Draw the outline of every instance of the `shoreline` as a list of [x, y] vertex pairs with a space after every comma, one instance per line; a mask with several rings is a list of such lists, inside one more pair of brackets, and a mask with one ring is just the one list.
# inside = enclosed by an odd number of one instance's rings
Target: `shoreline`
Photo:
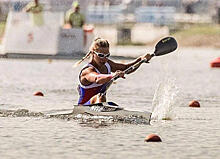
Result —
[[191, 46], [200, 47], [207, 47], [220, 48], [220, 42], [219, 44], [220, 38], [220, 25], [216, 24], [197, 24], [193, 25], [186, 25], [182, 27], [185, 27], [174, 33], [170, 35], [175, 36], [179, 44], [180, 45], [184, 47], [193, 47]]
[[[150, 54], [154, 52], [154, 49], [153, 44], [151, 47], [147, 46], [136, 46], [129, 45], [125, 46], [114, 46], [110, 47], [111, 57], [109, 58], [116, 60], [132, 60], [146, 53], [150, 53]], [[85, 54], [82, 53], [81, 55], [77, 54], [78, 55], [62, 55], [58, 54], [56, 55], [52, 55], [46, 54], [48, 55], [42, 54], [1, 54], [0, 52], [0, 58], [3, 59], [18, 59], [37, 60], [42, 60], [46, 59], [50, 60], [78, 60], [82, 58]], [[175, 51], [179, 54], [181, 54], [181, 52], [189, 52], [189, 53], [193, 50], [197, 50], [198, 53], [205, 50], [209, 51], [211, 50], [215, 52], [220, 52], [220, 48], [208, 47], [203, 46], [199, 47], [188, 47], [178, 46], [177, 50]]]

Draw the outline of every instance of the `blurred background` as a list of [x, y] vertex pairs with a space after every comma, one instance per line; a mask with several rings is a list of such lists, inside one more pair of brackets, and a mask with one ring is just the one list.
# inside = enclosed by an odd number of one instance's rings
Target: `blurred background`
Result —
[[[220, 48], [220, 0], [78, 0], [80, 7], [80, 11], [85, 17], [85, 25], [84, 30], [92, 30], [93, 34], [89, 39], [99, 36], [108, 39], [112, 45], [150, 45], [162, 37], [169, 35], [176, 36], [180, 46], [200, 47], [200, 46]], [[31, 0], [0, 0], [0, 42], [2, 42], [6, 26], [7, 18], [10, 12], [22, 12], [22, 8], [28, 4]], [[43, 12], [60, 13], [64, 17], [67, 10], [71, 8], [73, 0], [38, 0], [44, 7]], [[64, 25], [64, 21], [58, 25], [62, 26]], [[48, 17], [46, 21], [50, 21], [52, 19]]]

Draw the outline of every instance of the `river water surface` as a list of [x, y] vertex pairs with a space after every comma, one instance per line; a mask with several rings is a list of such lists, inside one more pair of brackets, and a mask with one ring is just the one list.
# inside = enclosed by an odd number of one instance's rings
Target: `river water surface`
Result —
[[[220, 69], [214, 69], [209, 67], [209, 62], [220, 56], [220, 50], [204, 48], [200, 49], [180, 49], [171, 54], [161, 57], [156, 57], [152, 59], [150, 64], [143, 64], [140, 69], [133, 74], [127, 76], [126, 80], [120, 79], [111, 87], [108, 93], [108, 100], [115, 102], [127, 109], [153, 112], [153, 119], [149, 125], [141, 124], [110, 123], [101, 125], [97, 124], [86, 124], [79, 120], [71, 120], [45, 117], [42, 113], [50, 111], [66, 109], [71, 109], [73, 104], [77, 103], [78, 94], [76, 90], [79, 70], [83, 66], [73, 69], [74, 60], [44, 60], [0, 59], [0, 155], [2, 159], [15, 158], [30, 158], [34, 159], [61, 158], [166, 158], [212, 158], [220, 158]], [[155, 133], [161, 137], [162, 142], [156, 143], [144, 142], [144, 138], [150, 133]], [[201, 108], [189, 108], [188, 103], [192, 100], [197, 100], [201, 103]], [[121, 48], [114, 51], [116, 55], [120, 51], [129, 53], [133, 56], [132, 52], [135, 50]], [[24, 111], [35, 112], [35, 114], [29, 115], [16, 115], [16, 111]], [[38, 91], [44, 92], [44, 97], [34, 96], [33, 94]], [[119, 62], [127, 62], [131, 60], [115, 60]], [[165, 118], [171, 120], [161, 120]], [[11, 110], [14, 114], [10, 115]]]

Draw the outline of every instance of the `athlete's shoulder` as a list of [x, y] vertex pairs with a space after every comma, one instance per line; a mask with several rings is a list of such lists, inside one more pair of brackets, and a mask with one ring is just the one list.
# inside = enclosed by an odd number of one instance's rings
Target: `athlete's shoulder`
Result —
[[108, 62], [111, 68], [111, 71], [114, 72], [118, 70], [122, 70], [122, 71], [126, 69], [126, 65], [122, 63], [115, 62], [111, 60], [108, 60]]
[[108, 60], [109, 61], [105, 62], [111, 66], [112, 66], [116, 63], [112, 60], [108, 59]]
[[112, 70], [114, 70], [115, 66], [116, 68], [117, 63], [112, 60], [108, 59], [108, 61], [107, 62], [111, 69]]
[[88, 74], [93, 72], [97, 72], [96, 71], [95, 67], [91, 66], [87, 66], [82, 69], [82, 73], [81, 74], [83, 75]]

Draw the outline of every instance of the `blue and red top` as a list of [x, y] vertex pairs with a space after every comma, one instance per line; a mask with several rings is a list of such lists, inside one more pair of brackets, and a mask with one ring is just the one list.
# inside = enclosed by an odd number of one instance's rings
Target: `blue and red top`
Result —
[[[90, 99], [94, 96], [101, 92], [102, 89], [102, 92], [105, 86], [105, 84], [101, 84], [93, 83], [89, 85], [86, 85], [86, 86], [81, 83], [80, 78], [81, 74], [83, 70], [89, 67], [93, 67], [96, 71], [96, 72], [101, 74], [98, 69], [93, 66], [93, 65], [89, 63], [90, 64], [85, 65], [82, 69], [79, 75], [79, 82], [78, 89], [80, 97], [79, 96], [78, 104], [81, 105], [85, 105], [90, 104]], [[106, 61], [105, 65], [107, 69], [108, 73], [106, 74], [111, 74], [111, 68], [110, 66]]]

